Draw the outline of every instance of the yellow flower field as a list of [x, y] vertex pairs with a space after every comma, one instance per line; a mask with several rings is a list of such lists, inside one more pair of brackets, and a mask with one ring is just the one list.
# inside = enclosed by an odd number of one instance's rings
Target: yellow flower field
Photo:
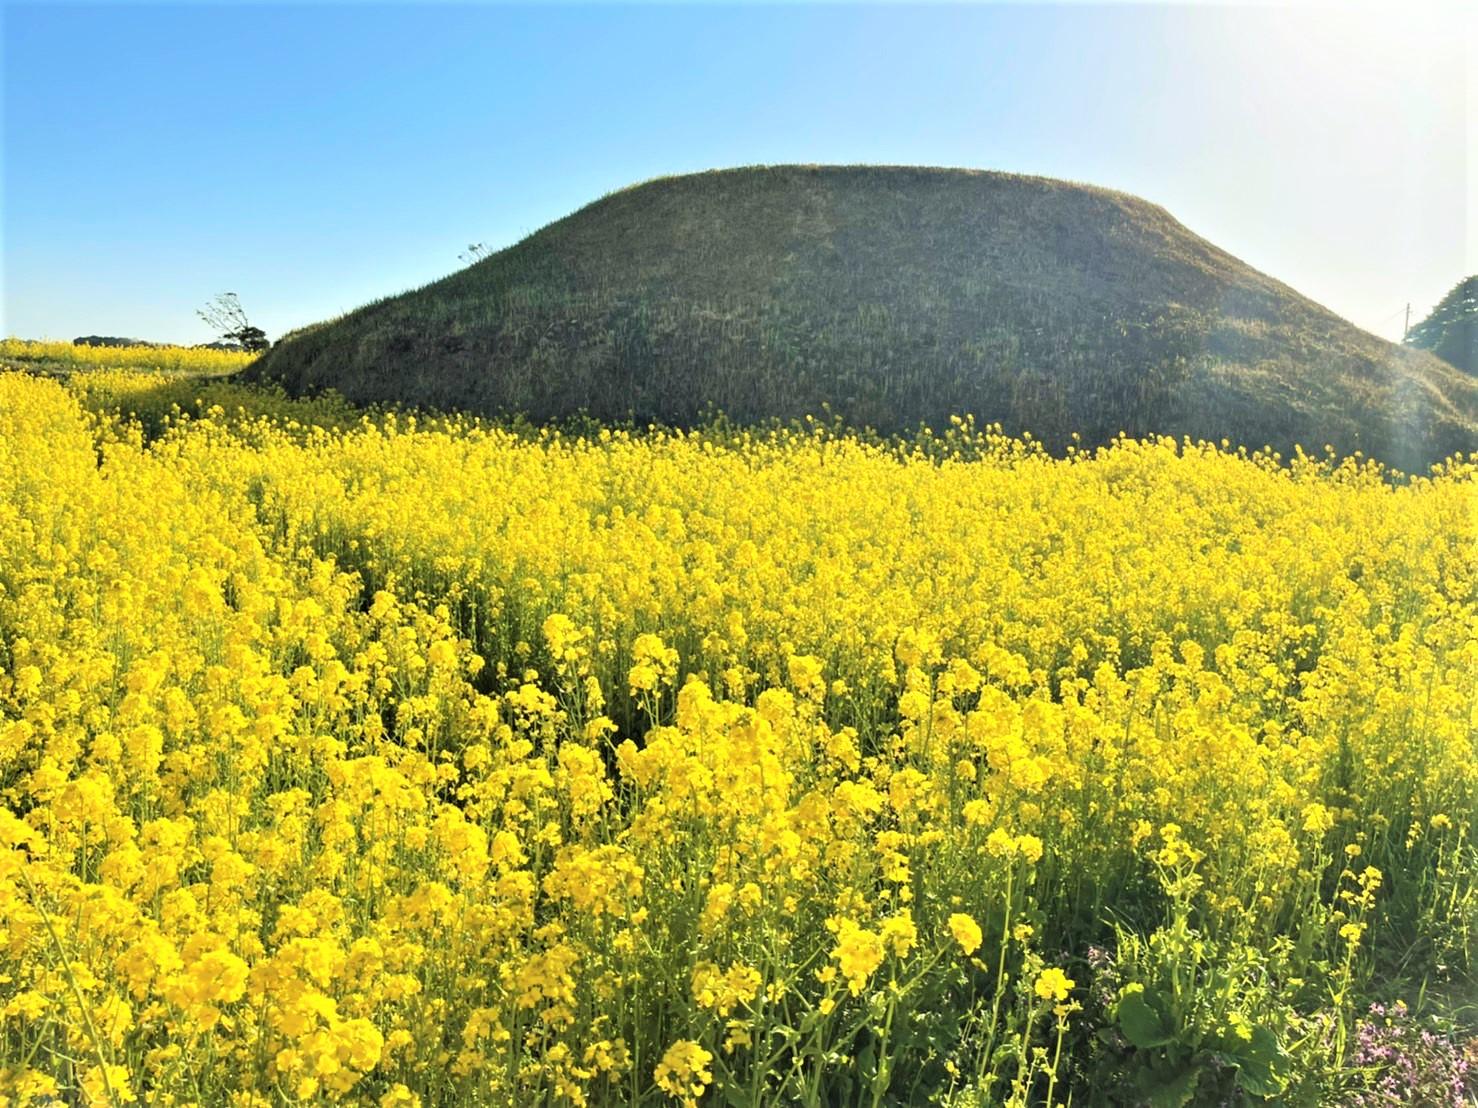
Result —
[[1371, 1003], [1403, 998], [1457, 1041], [1472, 1032], [1478, 893], [1478, 467], [1463, 461], [1406, 481], [1352, 461], [1279, 460], [1166, 441], [1130, 442], [1064, 460], [965, 425], [895, 445], [826, 430], [562, 433], [399, 414], [117, 371], [57, 380], [0, 377], [0, 1104], [744, 1105], [1358, 1103], [1378, 1076], [1356, 1041]]
[[77, 370], [130, 367], [156, 373], [184, 373], [202, 375], [229, 374], [242, 368], [256, 356], [249, 353], [193, 347], [157, 347], [143, 346], [111, 347], [80, 345], [62, 341], [38, 341], [7, 338], [0, 341], [0, 366], [43, 364]]

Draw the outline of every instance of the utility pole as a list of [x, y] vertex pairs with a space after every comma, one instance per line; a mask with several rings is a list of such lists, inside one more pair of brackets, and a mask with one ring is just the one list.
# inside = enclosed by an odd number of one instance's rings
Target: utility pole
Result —
[[1405, 309], [1405, 320], [1403, 330], [1403, 342], [1404, 344], [1409, 336], [1410, 324], [1411, 304], [1408, 302]]

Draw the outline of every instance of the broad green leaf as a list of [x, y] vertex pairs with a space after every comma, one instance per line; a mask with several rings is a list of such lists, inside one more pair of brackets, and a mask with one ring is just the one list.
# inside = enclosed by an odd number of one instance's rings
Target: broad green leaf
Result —
[[1292, 1060], [1282, 1048], [1275, 1034], [1269, 1029], [1260, 1026], [1254, 1029], [1251, 1040], [1243, 1045], [1234, 1055], [1238, 1067], [1237, 1082], [1247, 1092], [1260, 1096], [1276, 1096], [1287, 1087]]
[[1118, 1006], [1118, 1021], [1127, 1039], [1135, 1046], [1144, 1049], [1165, 1045], [1174, 1041], [1175, 1030], [1163, 1000], [1155, 993], [1146, 990], [1128, 992], [1120, 1000]]
[[1192, 1064], [1174, 1074], [1171, 1078], [1142, 1086], [1150, 1108], [1181, 1108], [1191, 1102], [1202, 1072], [1199, 1066]]

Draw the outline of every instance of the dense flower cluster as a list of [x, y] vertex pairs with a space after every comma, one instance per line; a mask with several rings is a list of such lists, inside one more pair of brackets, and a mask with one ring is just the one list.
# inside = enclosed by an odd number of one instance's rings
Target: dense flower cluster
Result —
[[1108, 1074], [1153, 1090], [1234, 1081], [1245, 1094], [1306, 1100], [1349, 1085], [1357, 1016], [1398, 972], [1461, 992], [1474, 969], [1478, 525], [1472, 465], [1400, 482], [1360, 464], [1268, 459], [1156, 440], [1061, 460], [968, 427], [902, 447], [820, 432], [562, 435], [384, 414], [349, 424], [270, 397], [271, 417], [211, 406], [140, 426], [104, 410], [120, 381], [61, 383], [0, 374], [0, 1049], [0, 1103], [411, 1104], [859, 1103], [926, 1094], [956, 1104], [1057, 1102]]

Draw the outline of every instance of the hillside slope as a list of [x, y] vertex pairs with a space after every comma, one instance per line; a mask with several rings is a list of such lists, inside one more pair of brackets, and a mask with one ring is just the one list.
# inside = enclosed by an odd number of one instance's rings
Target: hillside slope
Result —
[[612, 194], [448, 278], [288, 336], [247, 372], [298, 392], [333, 387], [357, 402], [386, 401], [555, 420], [582, 411], [602, 419], [690, 423], [717, 409], [740, 421], [832, 411], [853, 423], [897, 431], [965, 412], [1061, 446], [1074, 431], [1097, 443], [1121, 431], [1183, 434], [1288, 450], [1293, 442], [1368, 453], [1409, 470], [1478, 444], [1478, 384], [1424, 352], [1404, 349], [1369, 335], [1186, 230], [1161, 208], [1128, 195], [1058, 181], [975, 171], [888, 167], [783, 166], [719, 171], [652, 181]]

